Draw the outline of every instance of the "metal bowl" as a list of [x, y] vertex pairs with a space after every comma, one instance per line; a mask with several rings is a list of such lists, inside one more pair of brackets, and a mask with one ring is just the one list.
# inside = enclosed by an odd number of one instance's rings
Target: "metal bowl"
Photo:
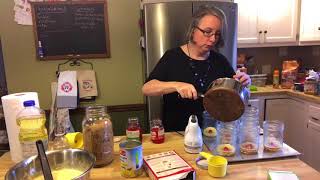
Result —
[[[56, 170], [67, 168], [78, 170], [82, 172], [82, 174], [72, 179], [89, 179], [90, 171], [94, 165], [95, 161], [95, 156], [87, 151], [79, 149], [67, 149], [65, 150], [46, 151], [46, 155], [50, 165], [51, 171]], [[42, 175], [41, 165], [39, 160], [36, 156], [32, 156], [20, 162], [7, 171], [5, 178], [7, 180], [28, 180], [33, 179], [38, 176]]]

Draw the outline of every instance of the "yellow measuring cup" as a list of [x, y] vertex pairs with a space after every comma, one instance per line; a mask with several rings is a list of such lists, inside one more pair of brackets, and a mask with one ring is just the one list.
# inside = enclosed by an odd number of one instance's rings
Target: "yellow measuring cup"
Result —
[[79, 132], [75, 132], [71, 133], [67, 133], [65, 136], [65, 139], [66, 137], [68, 143], [71, 148], [76, 148], [80, 149], [83, 148], [83, 134]]
[[226, 158], [221, 156], [215, 156], [209, 153], [204, 152], [200, 152], [200, 155], [204, 157], [208, 160], [208, 171], [209, 175], [213, 176], [214, 177], [224, 177], [226, 174], [227, 170], [227, 166], [228, 162]]

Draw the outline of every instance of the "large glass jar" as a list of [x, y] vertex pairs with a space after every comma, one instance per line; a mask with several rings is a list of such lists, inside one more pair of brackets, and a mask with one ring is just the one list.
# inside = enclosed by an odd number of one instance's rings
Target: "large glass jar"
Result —
[[235, 155], [236, 149], [236, 141], [237, 141], [236, 137], [238, 124], [238, 120], [236, 121], [228, 122], [224, 122], [218, 121], [217, 128], [217, 145], [216, 149], [217, 153], [218, 154], [222, 156], [231, 156]]
[[259, 121], [258, 109], [255, 107], [251, 106], [247, 106], [244, 113], [241, 118], [240, 128], [239, 129], [240, 133], [239, 144], [240, 148], [240, 152], [244, 154], [256, 154], [258, 151], [259, 147], [260, 133], [259, 135], [260, 130]]
[[96, 160], [95, 167], [100, 167], [108, 164], [112, 162], [113, 158], [114, 151], [113, 134], [112, 123], [110, 117], [106, 112], [105, 106], [100, 105], [90, 106], [86, 108], [86, 115], [83, 124], [84, 149], [92, 153], [96, 156]]
[[264, 150], [274, 152], [281, 150], [283, 146], [283, 138], [284, 124], [282, 121], [276, 120], [266, 120], [268, 121], [264, 121], [263, 125], [264, 135]]

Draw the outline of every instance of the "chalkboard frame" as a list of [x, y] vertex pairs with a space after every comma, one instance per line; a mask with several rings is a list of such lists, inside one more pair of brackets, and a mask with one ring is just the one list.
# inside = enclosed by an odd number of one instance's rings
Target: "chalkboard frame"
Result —
[[[57, 1], [37, 2], [30, 2], [31, 6], [32, 18], [33, 24], [33, 28], [35, 43], [35, 48], [37, 59], [42, 60], [57, 60], [70, 59], [70, 57], [75, 57], [75, 56], [80, 59], [89, 58], [109, 58], [111, 57], [110, 52], [110, 41], [109, 30], [108, 19], [107, 2], [103, 0], [99, 1], [99, 0], [95, 1]], [[39, 33], [37, 29], [38, 25], [36, 19], [35, 9], [35, 5], [53, 5], [51, 6], [58, 5], [71, 5], [69, 6], [76, 5], [84, 5], [82, 4], [94, 5], [99, 4], [103, 5], [104, 13], [104, 19], [105, 37], [106, 49], [105, 53], [99, 54], [76, 54], [56, 55], [51, 55], [40, 57], [38, 47], [38, 42], [39, 40], [38, 35]]]

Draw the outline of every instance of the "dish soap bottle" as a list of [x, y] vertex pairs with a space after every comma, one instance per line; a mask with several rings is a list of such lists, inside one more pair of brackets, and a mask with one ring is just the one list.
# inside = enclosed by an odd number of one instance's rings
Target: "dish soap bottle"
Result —
[[30, 156], [35, 155], [37, 154], [36, 141], [38, 140], [42, 140], [45, 148], [46, 150], [48, 139], [47, 130], [45, 126], [46, 119], [45, 114], [43, 110], [35, 106], [35, 101], [33, 100], [24, 101], [24, 103], [23, 104], [25, 108], [20, 111], [17, 116], [17, 123], [19, 127], [19, 140], [21, 145], [23, 158], [26, 158]]
[[277, 88], [278, 90], [279, 86], [279, 70], [277, 69], [275, 69], [273, 73], [273, 88]]
[[192, 115], [189, 117], [189, 121], [187, 126], [185, 130], [185, 134], [184, 143], [185, 151], [189, 153], [198, 153], [202, 151], [203, 142], [202, 137], [202, 133], [198, 123], [198, 120], [196, 115]]

